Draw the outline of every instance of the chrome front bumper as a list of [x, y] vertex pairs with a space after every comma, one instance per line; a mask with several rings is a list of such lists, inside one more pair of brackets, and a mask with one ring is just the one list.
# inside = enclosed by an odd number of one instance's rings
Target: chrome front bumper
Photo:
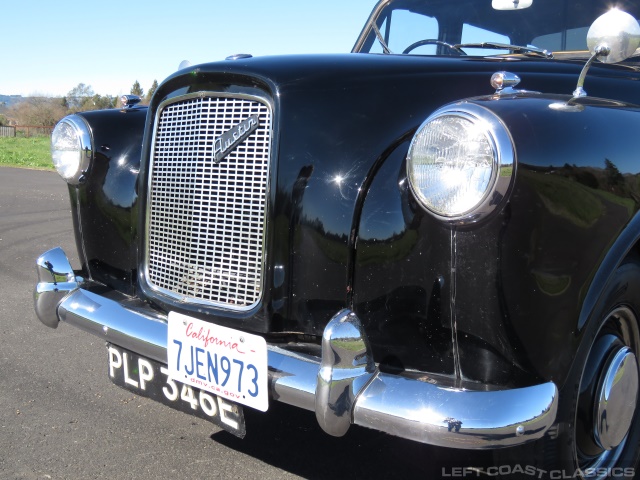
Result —
[[[320, 425], [327, 433], [337, 436], [344, 435], [352, 423], [427, 444], [464, 449], [486, 449], [513, 446], [542, 437], [555, 420], [559, 392], [552, 382], [518, 389], [479, 389], [449, 388], [426, 376], [418, 378], [381, 372], [374, 363], [368, 340], [356, 315], [347, 309], [335, 315], [324, 331], [320, 357], [295, 352], [274, 344], [268, 344], [269, 388], [272, 399], [315, 412]], [[140, 355], [166, 364], [167, 321], [165, 316], [146, 308], [141, 308], [122, 299], [112, 299], [84, 288], [82, 279], [75, 276], [64, 252], [58, 247], [42, 255], [37, 261], [39, 280], [35, 292], [35, 310], [43, 324], [54, 328], [62, 320]]]

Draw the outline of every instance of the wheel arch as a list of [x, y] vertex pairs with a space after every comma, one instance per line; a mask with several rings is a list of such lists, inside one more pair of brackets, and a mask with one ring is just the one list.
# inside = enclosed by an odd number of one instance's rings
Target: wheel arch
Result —
[[584, 299], [578, 320], [576, 333], [582, 333], [585, 328], [593, 319], [606, 287], [611, 281], [620, 265], [630, 256], [635, 256], [640, 257], [640, 213], [637, 213], [618, 236], [604, 256], [590, 284]]

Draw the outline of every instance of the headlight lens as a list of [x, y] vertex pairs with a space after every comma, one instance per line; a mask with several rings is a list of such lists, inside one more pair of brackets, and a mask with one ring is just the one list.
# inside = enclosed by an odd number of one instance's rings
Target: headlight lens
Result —
[[89, 167], [93, 152], [90, 130], [83, 118], [77, 115], [70, 115], [61, 120], [53, 130], [51, 144], [52, 161], [57, 171], [68, 183], [75, 184], [80, 183], [82, 177]]
[[489, 110], [474, 104], [463, 104], [446, 107], [437, 111], [423, 123], [412, 140], [407, 159], [407, 172], [411, 188], [415, 196], [426, 209], [436, 216], [451, 221], [475, 221], [495, 208], [506, 193], [513, 174], [515, 155], [510, 135], [499, 119]]

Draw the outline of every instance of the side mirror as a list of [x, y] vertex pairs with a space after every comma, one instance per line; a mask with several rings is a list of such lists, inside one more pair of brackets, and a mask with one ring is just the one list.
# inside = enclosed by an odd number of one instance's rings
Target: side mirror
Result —
[[596, 58], [604, 63], [616, 63], [624, 60], [632, 56], [640, 44], [640, 26], [634, 17], [627, 13], [614, 8], [597, 18], [591, 26], [587, 34], [587, 45], [592, 55], [585, 65], [580, 75], [576, 89], [573, 93], [574, 97], [581, 97], [587, 95], [583, 87], [585, 78], [589, 68]]
[[598, 51], [604, 49], [609, 49], [607, 54], [598, 55], [597, 59], [604, 63], [616, 63], [624, 60], [632, 56], [640, 44], [640, 27], [634, 17], [627, 13], [614, 8], [596, 19], [590, 28], [587, 34], [587, 45], [593, 56]]

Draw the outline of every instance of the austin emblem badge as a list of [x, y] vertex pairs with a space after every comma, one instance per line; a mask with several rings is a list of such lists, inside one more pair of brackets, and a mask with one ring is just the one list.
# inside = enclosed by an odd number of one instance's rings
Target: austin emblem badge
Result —
[[250, 136], [259, 126], [259, 117], [256, 115], [251, 115], [225, 132], [214, 140], [213, 154], [215, 163], [219, 163], [223, 159], [236, 147]]

